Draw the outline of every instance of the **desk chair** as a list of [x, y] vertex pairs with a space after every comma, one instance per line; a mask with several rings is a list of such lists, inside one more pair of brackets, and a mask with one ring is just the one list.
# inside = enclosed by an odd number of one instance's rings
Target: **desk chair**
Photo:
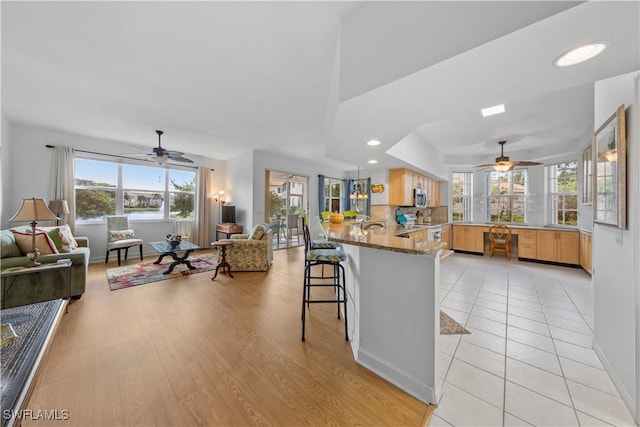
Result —
[[505, 252], [507, 257], [510, 261], [511, 247], [511, 243], [512, 233], [510, 228], [504, 225], [494, 225], [489, 229], [490, 249], [490, 255], [492, 258], [495, 252]]
[[124, 250], [125, 254], [124, 258], [126, 261], [128, 254], [128, 249], [133, 246], [139, 246], [140, 256], [140, 260], [143, 260], [143, 240], [135, 237], [135, 231], [129, 228], [128, 217], [124, 215], [120, 216], [107, 216], [107, 241], [108, 239], [105, 263], [108, 263], [110, 251], [117, 251], [118, 263], [119, 267], [121, 264], [121, 251]]

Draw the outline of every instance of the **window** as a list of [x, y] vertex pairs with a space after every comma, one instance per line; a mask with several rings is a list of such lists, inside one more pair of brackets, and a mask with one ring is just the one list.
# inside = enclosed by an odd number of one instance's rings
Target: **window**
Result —
[[195, 182], [195, 171], [163, 167], [145, 166], [82, 158], [75, 158], [76, 219], [81, 222], [103, 220], [106, 215], [123, 214], [134, 220], [183, 218], [194, 218]]
[[524, 169], [518, 169], [504, 172], [491, 171], [486, 173], [487, 181], [487, 219], [489, 222], [502, 223], [526, 223], [526, 215], [527, 171]]
[[548, 191], [550, 211], [550, 220], [551, 224], [558, 225], [577, 226], [577, 162], [573, 161], [547, 166], [546, 168], [548, 183]]
[[473, 174], [469, 172], [454, 172], [452, 175], [452, 221], [454, 222], [471, 221], [472, 191], [472, 180]]
[[341, 206], [342, 195], [343, 181], [332, 178], [326, 178], [324, 183], [325, 187], [324, 191], [325, 197], [325, 201], [323, 210], [330, 212], [342, 212], [343, 210]]
[[592, 147], [590, 146], [584, 150], [582, 158], [583, 180], [583, 190], [582, 201], [584, 205], [592, 205], [592, 184], [593, 180], [592, 151]]

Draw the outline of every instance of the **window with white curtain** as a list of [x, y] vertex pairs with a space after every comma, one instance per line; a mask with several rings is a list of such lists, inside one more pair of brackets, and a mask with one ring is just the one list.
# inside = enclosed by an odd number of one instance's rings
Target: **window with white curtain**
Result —
[[467, 222], [472, 221], [472, 189], [473, 187], [472, 182], [473, 174], [470, 172], [452, 172], [452, 189], [451, 193], [452, 201], [452, 222]]
[[106, 215], [123, 214], [134, 220], [160, 220], [194, 217], [196, 177], [196, 170], [179, 168], [167, 165], [160, 167], [76, 157], [75, 166], [76, 218], [77, 222], [102, 221]]

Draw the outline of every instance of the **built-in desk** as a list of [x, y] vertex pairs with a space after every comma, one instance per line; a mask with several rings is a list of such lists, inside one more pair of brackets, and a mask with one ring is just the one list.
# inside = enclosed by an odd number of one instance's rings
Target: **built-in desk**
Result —
[[[512, 233], [512, 247], [513, 255], [520, 259], [542, 261], [576, 266], [580, 265], [579, 231], [570, 229], [547, 227], [515, 226], [509, 226]], [[453, 224], [453, 251], [459, 251], [483, 254], [487, 251], [488, 232], [491, 226], [484, 224]]]

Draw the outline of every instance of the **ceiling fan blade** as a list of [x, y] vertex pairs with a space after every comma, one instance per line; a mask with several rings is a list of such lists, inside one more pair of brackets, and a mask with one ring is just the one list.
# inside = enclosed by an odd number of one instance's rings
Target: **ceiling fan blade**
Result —
[[180, 157], [185, 153], [177, 151], [165, 150], [165, 153], [170, 157]]
[[180, 157], [173, 157], [169, 156], [169, 159], [174, 161], [186, 163], [192, 163], [194, 162], [190, 159], [184, 157], [178, 156]]
[[492, 167], [496, 164], [494, 163], [490, 163], [492, 164], [486, 164], [476, 165], [472, 166], [475, 168], [479, 168]]
[[517, 166], [530, 166], [539, 165], [543, 164], [543, 163], [531, 161], [514, 161], [513, 163]]

